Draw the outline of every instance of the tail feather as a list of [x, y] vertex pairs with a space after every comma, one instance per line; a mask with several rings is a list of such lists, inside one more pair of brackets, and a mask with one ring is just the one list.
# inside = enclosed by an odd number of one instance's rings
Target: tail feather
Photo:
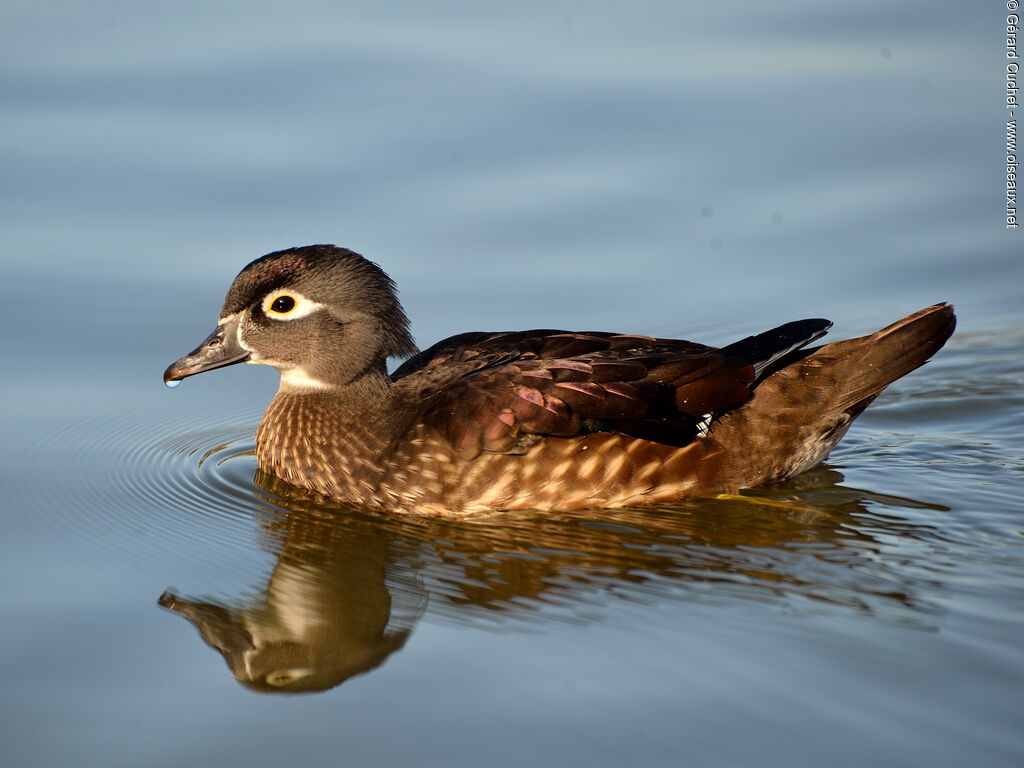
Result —
[[[857, 417], [889, 384], [924, 364], [948, 339], [957, 325], [952, 306], [939, 303], [912, 314], [874, 334], [800, 351], [796, 360], [785, 360], [756, 387], [753, 397], [740, 408], [722, 417], [709, 432], [709, 454], [721, 457], [717, 466], [708, 466], [709, 472], [718, 472], [725, 488], [744, 488], [794, 475], [821, 463]], [[728, 460], [729, 448], [741, 445], [745, 449], [742, 461]]]
[[942, 303], [918, 311], [871, 335], [825, 345], [812, 352], [809, 357], [825, 367], [834, 367], [834, 373], [845, 372], [834, 395], [833, 407], [842, 410], [854, 408], [864, 401], [872, 399], [893, 382], [921, 366], [939, 350], [954, 331], [957, 320], [950, 304]]

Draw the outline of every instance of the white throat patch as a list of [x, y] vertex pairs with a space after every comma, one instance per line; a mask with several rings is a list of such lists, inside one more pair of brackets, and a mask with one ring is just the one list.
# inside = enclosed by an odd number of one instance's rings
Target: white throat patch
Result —
[[330, 385], [318, 379], [309, 376], [304, 369], [298, 368], [288, 368], [280, 370], [281, 387], [291, 390], [322, 390], [332, 388]]

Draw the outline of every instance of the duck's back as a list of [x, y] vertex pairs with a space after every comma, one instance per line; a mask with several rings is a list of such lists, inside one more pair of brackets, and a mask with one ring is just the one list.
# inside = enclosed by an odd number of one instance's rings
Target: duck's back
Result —
[[397, 442], [382, 484], [392, 505], [421, 507], [437, 503], [447, 511], [495, 508], [568, 508], [649, 503], [697, 495], [702, 487], [698, 469], [707, 451], [706, 438], [717, 416], [746, 403], [767, 367], [825, 332], [830, 323], [817, 319], [791, 323], [719, 350], [687, 341], [621, 334], [546, 330], [488, 334], [464, 334], [444, 341], [409, 360], [392, 376], [396, 399], [407, 402], [415, 413], [407, 433]]

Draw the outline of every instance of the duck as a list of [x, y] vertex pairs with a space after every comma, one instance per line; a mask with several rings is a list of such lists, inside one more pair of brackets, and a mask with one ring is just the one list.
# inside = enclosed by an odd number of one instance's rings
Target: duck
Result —
[[[214, 330], [198, 347], [169, 366], [162, 377], [171, 386], [192, 375], [239, 363], [269, 365], [280, 373], [280, 384], [256, 432], [256, 457], [261, 471], [325, 500], [390, 512], [454, 516], [522, 510], [556, 511], [643, 506], [740, 491], [795, 476], [822, 463], [853, 422], [889, 384], [924, 364], [945, 344], [957, 325], [953, 307], [945, 302], [924, 308], [870, 335], [811, 347], [833, 324], [822, 318], [796, 320], [718, 348], [688, 341], [626, 333], [548, 329], [460, 333], [419, 352], [394, 282], [380, 267], [352, 250], [322, 243], [277, 251], [253, 260], [233, 279]], [[405, 359], [389, 374], [388, 360]]]

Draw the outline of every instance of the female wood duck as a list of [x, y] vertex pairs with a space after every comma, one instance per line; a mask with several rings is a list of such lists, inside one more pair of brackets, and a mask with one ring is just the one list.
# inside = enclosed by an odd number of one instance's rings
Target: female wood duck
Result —
[[[810, 349], [804, 346], [825, 334], [831, 323], [820, 318], [792, 322], [718, 349], [686, 341], [625, 334], [547, 330], [460, 334], [417, 353], [394, 283], [379, 267], [352, 251], [326, 244], [279, 251], [253, 261], [240, 272], [228, 291], [216, 330], [195, 350], [171, 365], [163, 375], [172, 384], [190, 375], [239, 362], [271, 365], [280, 372], [280, 386], [257, 431], [257, 458], [261, 469], [290, 483], [340, 501], [388, 510], [454, 515], [495, 510], [596, 508], [657, 503], [746, 488], [794, 475], [822, 462], [854, 420], [888, 384], [923, 364], [953, 333], [956, 317], [947, 303], [925, 308], [872, 335]], [[413, 355], [389, 377], [386, 359]]]

